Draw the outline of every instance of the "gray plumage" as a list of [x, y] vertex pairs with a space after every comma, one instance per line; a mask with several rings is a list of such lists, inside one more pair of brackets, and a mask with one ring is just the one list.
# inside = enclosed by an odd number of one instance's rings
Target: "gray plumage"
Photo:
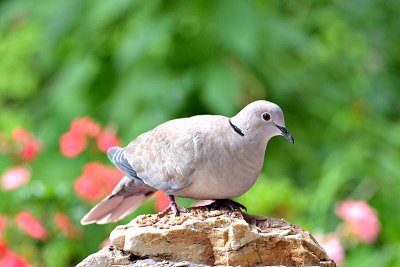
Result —
[[203, 115], [173, 120], [166, 122], [151, 130], [139, 136], [124, 148], [111, 148], [108, 152], [108, 156], [113, 163], [126, 174], [110, 195], [93, 208], [81, 221], [81, 224], [114, 222], [123, 218], [130, 213], [157, 190], [162, 190], [169, 195], [199, 199], [223, 199], [237, 197], [249, 190], [256, 180], [262, 168], [267, 143], [272, 136], [283, 135], [293, 143], [293, 138], [286, 129], [282, 111], [276, 104], [260, 100], [249, 104], [235, 116], [231, 118], [215, 115]]

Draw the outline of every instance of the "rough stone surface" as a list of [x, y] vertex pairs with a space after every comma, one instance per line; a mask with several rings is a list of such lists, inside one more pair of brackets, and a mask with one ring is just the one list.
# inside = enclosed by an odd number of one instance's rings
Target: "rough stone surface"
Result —
[[154, 266], [171, 267], [193, 267], [200, 266], [197, 264], [193, 264], [185, 261], [179, 262], [173, 262], [165, 260], [143, 259], [132, 254], [118, 249], [113, 246], [108, 246], [95, 253], [89, 256], [75, 267], [115, 267], [119, 266], [124, 267]]
[[250, 215], [239, 211], [215, 210], [210, 211], [204, 207], [197, 207], [183, 213], [176, 217], [170, 213], [160, 219], [154, 214], [142, 215], [132, 220], [129, 224], [116, 227], [110, 237], [113, 246], [105, 248], [99, 252], [90, 256], [77, 266], [79, 267], [118, 266], [196, 266], [196, 264], [208, 265], [273, 266], [336, 266], [323, 249], [309, 233], [298, 226], [292, 225], [284, 220]]

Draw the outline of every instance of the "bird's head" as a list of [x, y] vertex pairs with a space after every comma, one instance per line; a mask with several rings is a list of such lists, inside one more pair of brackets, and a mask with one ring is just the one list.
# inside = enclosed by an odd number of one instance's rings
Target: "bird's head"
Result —
[[263, 100], [260, 100], [252, 102], [245, 107], [235, 116], [231, 119], [233, 124], [240, 128], [243, 127], [244, 134], [248, 133], [249, 134], [260, 136], [265, 136], [268, 140], [274, 136], [281, 135], [283, 136], [292, 143], [294, 143], [294, 139], [285, 126], [284, 117], [282, 110], [279, 106], [271, 102]]

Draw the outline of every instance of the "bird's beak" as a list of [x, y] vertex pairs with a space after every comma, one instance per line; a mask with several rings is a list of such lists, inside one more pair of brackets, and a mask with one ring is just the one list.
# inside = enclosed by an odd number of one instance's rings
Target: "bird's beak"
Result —
[[277, 127], [281, 132], [282, 136], [283, 136], [289, 141], [293, 144], [294, 144], [294, 139], [287, 129], [284, 127], [276, 125]]

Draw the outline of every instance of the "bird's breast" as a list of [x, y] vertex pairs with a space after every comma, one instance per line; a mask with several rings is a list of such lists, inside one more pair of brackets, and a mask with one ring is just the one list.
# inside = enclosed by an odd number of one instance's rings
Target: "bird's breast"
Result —
[[196, 199], [218, 199], [238, 197], [248, 191], [255, 182], [259, 175], [263, 165], [265, 150], [265, 145], [251, 146], [233, 144], [221, 142], [210, 142], [204, 146], [208, 156], [203, 158], [190, 179], [190, 185], [176, 192], [174, 195]]

